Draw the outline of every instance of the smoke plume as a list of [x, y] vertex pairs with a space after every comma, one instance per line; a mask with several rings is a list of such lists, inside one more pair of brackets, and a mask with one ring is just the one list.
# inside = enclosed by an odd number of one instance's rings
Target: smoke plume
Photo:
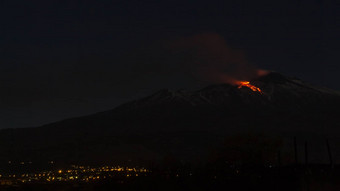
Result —
[[201, 79], [215, 83], [234, 83], [234, 81], [247, 80], [257, 77], [262, 72], [253, 65], [249, 64], [243, 51], [229, 47], [222, 36], [214, 33], [206, 33], [184, 38], [181, 38], [171, 42], [169, 47], [172, 53], [177, 56], [181, 54], [181, 65], [190, 70], [193, 75]]

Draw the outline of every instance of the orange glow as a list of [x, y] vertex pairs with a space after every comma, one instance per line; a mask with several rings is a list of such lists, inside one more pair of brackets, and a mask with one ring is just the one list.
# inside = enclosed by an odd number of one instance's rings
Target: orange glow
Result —
[[263, 93], [261, 89], [253, 85], [251, 85], [249, 81], [239, 81], [238, 84], [239, 86], [238, 87], [239, 89], [243, 87], [247, 87], [251, 89], [252, 91], [261, 93], [261, 94]]

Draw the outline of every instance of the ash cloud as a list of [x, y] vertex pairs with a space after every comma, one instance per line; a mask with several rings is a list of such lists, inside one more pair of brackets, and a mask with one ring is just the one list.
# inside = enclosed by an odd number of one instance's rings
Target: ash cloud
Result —
[[225, 39], [220, 35], [213, 33], [207, 33], [178, 39], [176, 41], [169, 43], [169, 48], [173, 54], [177, 54], [182, 55], [182, 61], [181, 65], [190, 70], [194, 77], [197, 78], [214, 83], [232, 83], [236, 80], [248, 80], [257, 76], [259, 70], [253, 65], [249, 64], [243, 51], [238, 49], [232, 48], [226, 44]]
[[156, 80], [160, 83], [166, 86], [177, 82], [183, 84], [197, 84], [205, 85], [215, 83], [227, 83], [234, 84], [235, 81], [244, 80], [250, 80], [258, 76], [260, 71], [253, 65], [248, 62], [243, 51], [228, 46], [224, 38], [218, 34], [214, 33], [205, 33], [196, 35], [163, 41], [142, 49], [134, 51], [131, 55], [127, 56], [130, 60], [128, 64], [131, 69], [130, 74], [130, 78], [138, 79], [138, 84], [141, 80], [147, 83]]

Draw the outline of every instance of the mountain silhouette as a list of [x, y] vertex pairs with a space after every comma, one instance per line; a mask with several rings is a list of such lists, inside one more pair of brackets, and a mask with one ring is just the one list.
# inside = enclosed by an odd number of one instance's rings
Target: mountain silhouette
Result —
[[[270, 137], [273, 143], [281, 142], [280, 149], [287, 158], [292, 158], [292, 145], [291, 141], [295, 135], [301, 142], [297, 148], [301, 150], [302, 141], [309, 141], [310, 149], [310, 162], [323, 163], [327, 162], [327, 155], [324, 142], [326, 138], [330, 140], [334, 153], [335, 162], [339, 161], [340, 157], [335, 150], [339, 146], [340, 106], [340, 93], [330, 89], [314, 86], [295, 78], [287, 77], [276, 72], [272, 72], [249, 82], [259, 88], [262, 92], [255, 91], [245, 86], [225, 84], [215, 84], [199, 90], [193, 91], [177, 90], [179, 91], [162, 90], [144, 98], [123, 104], [111, 110], [87, 116], [69, 119], [33, 128], [5, 129], [0, 131], [0, 162], [13, 161], [32, 161], [38, 163], [43, 163], [47, 161], [54, 161], [66, 163], [92, 163], [143, 164], [161, 160], [165, 157], [170, 155], [181, 161], [205, 162], [210, 160], [215, 152], [220, 153], [226, 145], [241, 145], [248, 141], [250, 145], [261, 145], [260, 139]], [[272, 142], [264, 142], [268, 145]]]

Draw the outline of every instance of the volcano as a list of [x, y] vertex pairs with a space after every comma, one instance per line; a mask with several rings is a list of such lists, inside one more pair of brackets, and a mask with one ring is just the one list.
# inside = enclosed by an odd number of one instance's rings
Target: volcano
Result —
[[[296, 137], [302, 141], [309, 141], [310, 148], [311, 162], [322, 163], [328, 160], [324, 143], [325, 138], [330, 140], [333, 149], [339, 148], [340, 106], [340, 93], [336, 91], [311, 85], [296, 78], [288, 77], [275, 72], [266, 75], [240, 85], [220, 84], [212, 85], [196, 91], [187, 91], [183, 90], [171, 91], [166, 89], [144, 98], [123, 104], [111, 110], [77, 118], [68, 119], [39, 127], [15, 129], [5, 129], [0, 131], [0, 146], [1, 150], [0, 163], [4, 163], [8, 161], [33, 161], [39, 163], [50, 161], [61, 161], [67, 163], [131, 163], [138, 164], [161, 160], [163, 158], [170, 155], [181, 161], [199, 161], [203, 162], [209, 160], [215, 151], [227, 144], [238, 145], [240, 140], [252, 140], [250, 144], [256, 143], [253, 138], [249, 139], [249, 135], [257, 137], [275, 137], [276, 142], [280, 142], [280, 148], [285, 154], [288, 164], [291, 157], [291, 138]], [[340, 156], [335, 154], [335, 162], [340, 160]], [[229, 141], [241, 136], [238, 140], [231, 143]], [[267, 144], [262, 146], [267, 148]]]

